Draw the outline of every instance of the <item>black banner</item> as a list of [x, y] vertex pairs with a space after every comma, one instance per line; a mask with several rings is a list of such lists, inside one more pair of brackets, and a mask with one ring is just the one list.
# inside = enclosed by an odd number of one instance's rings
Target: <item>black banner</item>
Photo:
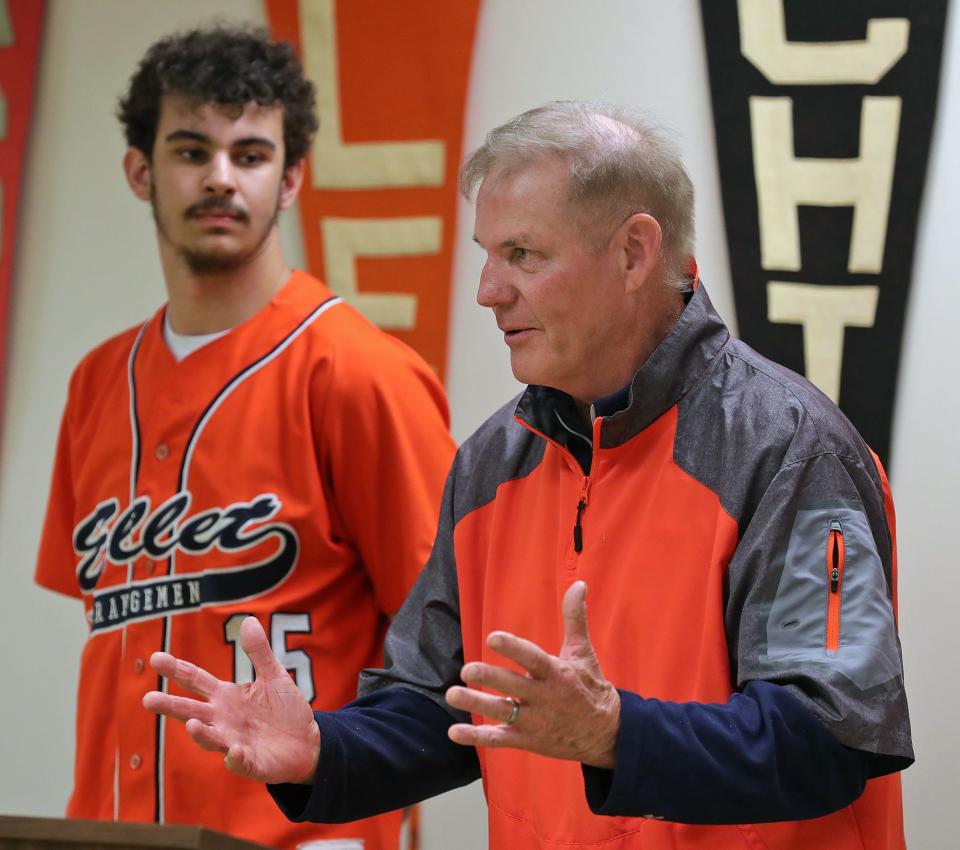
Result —
[[918, 220], [938, 92], [947, 0], [700, 0], [708, 57], [724, 211], [740, 337], [762, 354], [806, 376], [837, 402], [886, 464], [889, 462], [893, 408]]

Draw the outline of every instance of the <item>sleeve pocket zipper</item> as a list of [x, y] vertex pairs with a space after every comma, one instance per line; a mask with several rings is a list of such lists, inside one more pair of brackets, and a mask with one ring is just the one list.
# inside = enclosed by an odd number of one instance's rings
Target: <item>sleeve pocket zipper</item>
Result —
[[840, 633], [841, 595], [845, 562], [845, 547], [843, 530], [839, 521], [831, 521], [828, 535], [826, 557], [826, 570], [829, 589], [828, 593], [825, 648], [828, 653], [834, 654], [839, 651]]

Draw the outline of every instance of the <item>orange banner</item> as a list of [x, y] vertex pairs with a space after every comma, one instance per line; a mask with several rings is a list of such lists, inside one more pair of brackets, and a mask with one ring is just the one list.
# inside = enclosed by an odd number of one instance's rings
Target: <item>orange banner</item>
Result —
[[16, 217], [26, 141], [32, 105], [45, 0], [0, 0], [0, 421], [2, 421], [3, 383], [7, 326], [16, 229]]
[[414, 347], [442, 377], [445, 370], [459, 166], [467, 88], [479, 0], [420, 0], [398, 4], [381, 0], [265, 0], [274, 35], [298, 45], [307, 74], [316, 85], [320, 127], [308, 159], [305, 185], [299, 200], [308, 268], [378, 325]]

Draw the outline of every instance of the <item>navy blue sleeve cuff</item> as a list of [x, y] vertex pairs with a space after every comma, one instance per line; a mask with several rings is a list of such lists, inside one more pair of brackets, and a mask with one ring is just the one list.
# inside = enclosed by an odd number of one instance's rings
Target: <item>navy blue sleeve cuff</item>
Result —
[[645, 698], [621, 690], [621, 724], [614, 771], [583, 766], [586, 799], [595, 814], [656, 818], [695, 824], [757, 823], [819, 817], [847, 806], [861, 795], [867, 780], [873, 774], [874, 755], [843, 746], [798, 699], [782, 686], [756, 680], [724, 704], [674, 703]]
[[321, 732], [321, 755], [313, 785], [267, 785], [268, 789], [285, 816], [295, 822], [341, 823], [356, 820], [411, 805], [432, 796], [472, 782], [480, 776], [479, 763], [475, 749], [458, 745], [449, 740], [446, 729], [455, 721], [451, 714], [425, 695], [404, 687], [390, 687], [365, 696], [334, 712], [316, 712], [315, 716]]

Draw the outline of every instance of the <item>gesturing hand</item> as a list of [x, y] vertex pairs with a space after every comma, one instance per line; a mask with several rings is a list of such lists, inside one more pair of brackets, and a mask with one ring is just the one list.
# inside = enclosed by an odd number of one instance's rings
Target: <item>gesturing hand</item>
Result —
[[157, 672], [205, 699], [198, 700], [152, 691], [143, 696], [145, 709], [185, 722], [187, 731], [196, 744], [204, 749], [224, 753], [226, 767], [235, 774], [266, 783], [311, 783], [320, 753], [320, 733], [309, 704], [271, 650], [262, 627], [255, 617], [247, 617], [241, 625], [240, 644], [256, 670], [256, 681], [240, 685], [219, 680], [202, 668], [162, 652], [153, 653], [150, 663]]
[[464, 682], [498, 691], [511, 697], [506, 698], [459, 686], [449, 688], [445, 699], [454, 708], [474, 712], [499, 721], [498, 725], [455, 724], [448, 729], [451, 740], [464, 745], [519, 748], [550, 757], [574, 760], [597, 767], [612, 768], [615, 762], [615, 748], [620, 719], [620, 697], [612, 684], [604, 679], [588, 633], [585, 601], [587, 585], [579, 580], [566, 591], [562, 604], [564, 638], [559, 656], [552, 656], [534, 643], [505, 632], [492, 632], [487, 639], [487, 646], [526, 669], [526, 676], [482, 661], [464, 664], [461, 675]]

